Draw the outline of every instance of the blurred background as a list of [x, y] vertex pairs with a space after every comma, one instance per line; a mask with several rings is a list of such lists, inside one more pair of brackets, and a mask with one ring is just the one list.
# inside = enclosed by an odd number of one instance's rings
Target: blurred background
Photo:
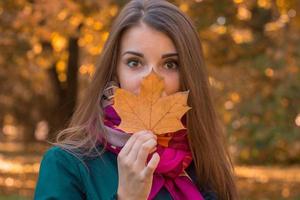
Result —
[[[231, 153], [235, 163], [235, 167], [241, 199], [258, 200], [300, 199], [300, 0], [172, 0], [176, 4], [194, 20], [203, 44], [210, 81], [213, 91], [217, 111], [225, 126]], [[121, 8], [128, 1], [118, 0], [0, 0], [0, 199], [31, 199], [33, 194], [41, 158], [48, 146], [46, 141], [54, 138], [57, 130], [63, 127], [66, 121], [72, 114], [74, 107], [83, 94], [82, 92], [89, 83], [105, 41], [109, 34], [109, 27]]]

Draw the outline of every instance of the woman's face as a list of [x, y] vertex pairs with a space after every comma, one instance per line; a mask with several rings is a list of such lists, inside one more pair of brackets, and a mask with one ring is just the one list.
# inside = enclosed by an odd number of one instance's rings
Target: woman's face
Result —
[[165, 34], [154, 29], [143, 23], [139, 25], [132, 27], [122, 34], [119, 58], [117, 68], [117, 75], [120, 82], [120, 87], [136, 94], [138, 94], [140, 90], [140, 84], [142, 79], [149, 74], [152, 70], [164, 79], [165, 85], [165, 91], [162, 95], [169, 95], [178, 91], [180, 86], [179, 80], [178, 55], [175, 47], [171, 39]]

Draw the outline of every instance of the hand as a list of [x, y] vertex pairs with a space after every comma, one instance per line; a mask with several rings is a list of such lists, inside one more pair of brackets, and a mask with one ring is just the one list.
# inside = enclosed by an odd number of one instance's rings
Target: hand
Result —
[[160, 158], [158, 153], [154, 153], [151, 158], [147, 165], [146, 164], [147, 158], [150, 153], [156, 151], [157, 140], [157, 136], [149, 131], [140, 131], [132, 135], [126, 143], [118, 155], [118, 171], [119, 175], [118, 194], [118, 200], [128, 199], [133, 200], [146, 200], [148, 197], [152, 186], [153, 174], [159, 162]]

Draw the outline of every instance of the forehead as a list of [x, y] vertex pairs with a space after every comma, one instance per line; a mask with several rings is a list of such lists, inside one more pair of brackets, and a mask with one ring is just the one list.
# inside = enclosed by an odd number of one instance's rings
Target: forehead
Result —
[[164, 33], [153, 28], [149, 26], [144, 23], [141, 23], [128, 29], [124, 32], [121, 38], [121, 52], [128, 51], [126, 50], [147, 51], [152, 51], [152, 53], [157, 52], [176, 52], [176, 50], [175, 46], [170, 37]]

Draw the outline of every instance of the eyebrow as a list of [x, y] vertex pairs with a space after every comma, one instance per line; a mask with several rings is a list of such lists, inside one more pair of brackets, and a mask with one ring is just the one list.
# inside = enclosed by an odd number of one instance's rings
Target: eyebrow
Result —
[[[127, 51], [123, 53], [122, 56], [126, 54], [132, 54], [140, 57], [144, 57], [144, 54], [138, 52], [132, 51]], [[167, 54], [163, 54], [161, 57], [161, 58], [165, 58], [174, 56], [178, 56], [178, 53], [165, 53]]]

